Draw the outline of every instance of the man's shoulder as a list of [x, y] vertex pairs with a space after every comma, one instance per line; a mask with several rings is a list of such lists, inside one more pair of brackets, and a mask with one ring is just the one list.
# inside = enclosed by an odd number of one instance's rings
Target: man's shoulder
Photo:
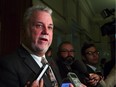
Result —
[[13, 53], [6, 55], [0, 58], [0, 64], [3, 65], [1, 64], [6, 65], [13, 64], [13, 61], [15, 64], [16, 60], [17, 62], [19, 58], [18, 55], [19, 54]]
[[21, 47], [20, 47], [18, 48], [13, 52], [9, 54], [5, 55], [0, 58], [0, 63], [14, 63], [12, 62], [17, 63], [15, 62], [21, 60], [21, 57], [23, 57], [28, 54], [25, 54], [25, 50]]

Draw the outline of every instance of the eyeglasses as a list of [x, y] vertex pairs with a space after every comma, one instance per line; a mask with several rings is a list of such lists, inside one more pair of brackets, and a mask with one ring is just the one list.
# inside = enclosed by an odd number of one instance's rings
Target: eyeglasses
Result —
[[66, 52], [64, 53], [69, 52], [75, 52], [75, 50], [62, 50], [59, 52]]
[[90, 51], [85, 54], [92, 55], [98, 55], [100, 53], [98, 51], [92, 52]]

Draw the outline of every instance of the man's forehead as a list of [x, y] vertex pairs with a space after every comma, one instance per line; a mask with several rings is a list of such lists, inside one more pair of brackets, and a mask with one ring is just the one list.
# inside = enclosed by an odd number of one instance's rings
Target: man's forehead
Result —
[[98, 50], [94, 47], [89, 47], [91, 48], [87, 48], [86, 51], [94, 51]]

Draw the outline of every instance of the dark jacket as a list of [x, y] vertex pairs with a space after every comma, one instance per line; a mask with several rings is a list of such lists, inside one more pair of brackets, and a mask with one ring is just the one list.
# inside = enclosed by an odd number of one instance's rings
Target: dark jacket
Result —
[[[69, 81], [70, 82], [69, 79], [67, 78], [67, 75], [69, 72], [72, 72], [76, 74], [79, 80], [80, 80], [83, 84], [85, 83], [85, 78], [87, 77], [81, 72], [78, 71], [78, 69], [74, 69], [74, 68], [72, 68], [72, 66], [73, 64], [67, 66], [62, 60], [60, 60], [60, 57], [59, 60], [57, 60], [57, 63], [62, 79], [64, 80], [64, 83], [65, 81]], [[75, 67], [76, 67], [76, 66]], [[67, 79], [66, 78], [67, 78]]]
[[[0, 59], [0, 87], [24, 87], [25, 85], [28, 81], [32, 81], [32, 79], [34, 79], [36, 75], [40, 72], [40, 67], [38, 65], [28, 52], [21, 46], [21, 47], [17, 49], [17, 51], [10, 55]], [[45, 87], [52, 87], [50, 83], [50, 81], [46, 75], [43, 76], [43, 77], [45, 85]], [[56, 72], [53, 73], [56, 75], [56, 79], [57, 77], [57, 72], [56, 74], [57, 70]], [[59, 83], [60, 85], [60, 81], [57, 79]], [[54, 68], [53, 71], [55, 71]]]
[[[95, 71], [90, 67], [87, 65], [86, 66], [89, 74], [90, 73], [95, 73], [102, 76], [102, 72], [99, 70]], [[94, 87], [104, 87], [99, 83], [95, 86], [91, 86]]]

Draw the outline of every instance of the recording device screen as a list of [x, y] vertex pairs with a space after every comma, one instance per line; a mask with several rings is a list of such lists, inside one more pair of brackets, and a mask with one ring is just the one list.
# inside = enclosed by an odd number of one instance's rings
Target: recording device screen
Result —
[[70, 83], [64, 83], [60, 86], [63, 87], [69, 87], [70, 85]]

